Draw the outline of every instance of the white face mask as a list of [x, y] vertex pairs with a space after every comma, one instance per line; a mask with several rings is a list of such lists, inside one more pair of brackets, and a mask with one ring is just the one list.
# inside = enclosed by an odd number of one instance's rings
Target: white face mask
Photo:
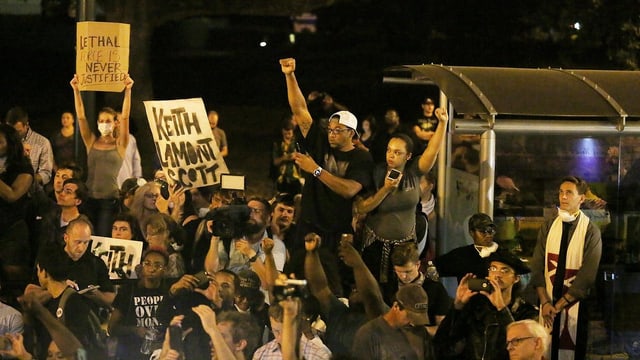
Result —
[[565, 222], [571, 222], [577, 219], [577, 214], [570, 214], [568, 211], [558, 208], [558, 215], [564, 223]]
[[98, 125], [98, 129], [101, 135], [104, 136], [111, 134], [113, 131], [113, 124], [111, 123], [99, 123]]

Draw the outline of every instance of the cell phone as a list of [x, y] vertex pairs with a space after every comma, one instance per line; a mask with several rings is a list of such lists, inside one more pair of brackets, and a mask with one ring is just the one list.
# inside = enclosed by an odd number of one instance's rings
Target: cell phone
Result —
[[101, 288], [100, 287], [100, 285], [89, 285], [87, 288], [80, 290], [76, 293], [81, 294], [83, 294], [93, 290]]
[[184, 348], [182, 338], [182, 327], [178, 325], [171, 325], [169, 328], [170, 344], [170, 348], [180, 353], [184, 353]]
[[295, 146], [295, 151], [302, 154], [305, 154], [306, 152], [298, 141], [297, 143], [296, 141]]
[[484, 291], [489, 293], [493, 292], [493, 287], [489, 280], [480, 278], [473, 278], [468, 280], [468, 288], [473, 291]]
[[387, 177], [388, 179], [395, 180], [399, 178], [402, 173], [398, 170], [394, 169], [391, 169]]
[[202, 271], [195, 274], [194, 275], [198, 281], [197, 288], [203, 289], [203, 290], [208, 288], [209, 284], [209, 279], [207, 275], [207, 273], [208, 272]]

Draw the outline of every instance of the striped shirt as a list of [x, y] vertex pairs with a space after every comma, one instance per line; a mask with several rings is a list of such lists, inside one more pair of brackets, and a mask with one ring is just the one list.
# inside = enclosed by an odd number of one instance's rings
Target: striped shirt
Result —
[[48, 184], [52, 177], [53, 161], [53, 154], [51, 144], [47, 138], [34, 131], [29, 127], [25, 136], [23, 139], [23, 143], [30, 146], [29, 156], [35, 175], [40, 175], [42, 181], [42, 185]]

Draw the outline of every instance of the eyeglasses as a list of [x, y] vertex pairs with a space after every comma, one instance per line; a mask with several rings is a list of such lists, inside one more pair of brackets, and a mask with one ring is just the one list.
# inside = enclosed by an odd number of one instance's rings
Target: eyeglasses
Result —
[[144, 267], [148, 268], [152, 268], [157, 270], [161, 270], [165, 268], [165, 265], [164, 265], [160, 263], [153, 263], [149, 261], [144, 261], [143, 264]]
[[342, 134], [342, 133], [347, 131], [351, 129], [345, 128], [328, 128], [327, 130], [329, 134], [333, 134], [338, 135]]
[[251, 207], [249, 208], [252, 213], [261, 214], [264, 212], [264, 209], [254, 208]]
[[506, 348], [508, 348], [512, 345], [515, 347], [519, 345], [523, 340], [538, 338], [534, 336], [528, 336], [530, 337], [525, 337], [515, 338], [510, 340], [506, 342]]
[[503, 275], [507, 275], [512, 273], [515, 272], [511, 269], [506, 267], [502, 268], [499, 268], [495, 266], [490, 266], [487, 270], [491, 273], [499, 272]]
[[480, 232], [486, 235], [495, 235], [496, 233], [496, 231], [495, 227], [491, 226], [490, 226], [483, 229], [476, 229], [477, 232]]
[[148, 193], [144, 194], [144, 197], [148, 199], [155, 199], [159, 197], [159, 194], [155, 194]]

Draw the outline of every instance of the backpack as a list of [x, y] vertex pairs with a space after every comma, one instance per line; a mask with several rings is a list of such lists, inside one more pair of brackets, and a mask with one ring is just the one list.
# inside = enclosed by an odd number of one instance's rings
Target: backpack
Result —
[[[100, 319], [91, 308], [89, 310], [86, 321], [89, 325], [90, 329], [88, 334], [86, 336], [88, 340], [88, 348], [86, 349], [91, 359], [99, 359], [106, 358], [107, 350], [107, 332], [102, 328]], [[71, 287], [66, 288], [61, 297], [56, 313], [56, 317], [64, 324], [66, 324], [65, 317], [65, 310], [66, 303], [71, 294], [77, 293]]]

